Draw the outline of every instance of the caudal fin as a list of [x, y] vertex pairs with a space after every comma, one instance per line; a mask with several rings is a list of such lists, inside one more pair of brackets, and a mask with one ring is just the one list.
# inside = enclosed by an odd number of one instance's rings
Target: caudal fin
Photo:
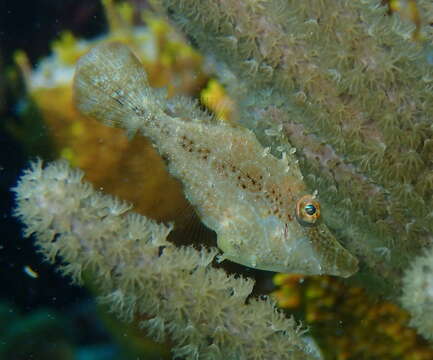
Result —
[[81, 57], [77, 64], [74, 81], [74, 100], [79, 111], [86, 115], [93, 117], [109, 125], [122, 127], [134, 132], [145, 121], [149, 113], [149, 101], [151, 102], [152, 94], [148, 83], [146, 74], [139, 60], [125, 44], [113, 42], [99, 45], [90, 50], [87, 54]]

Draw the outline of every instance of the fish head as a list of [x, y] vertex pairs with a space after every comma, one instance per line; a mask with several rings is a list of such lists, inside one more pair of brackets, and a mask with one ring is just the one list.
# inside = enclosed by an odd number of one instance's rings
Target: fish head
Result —
[[324, 274], [347, 277], [358, 271], [358, 260], [340, 244], [321, 218], [319, 201], [312, 195], [306, 195], [298, 199], [292, 213], [292, 221], [285, 220], [284, 216], [269, 215], [265, 216], [258, 215], [256, 209], [249, 212], [244, 209], [227, 210], [230, 215], [230, 221], [223, 222], [224, 226], [218, 230], [218, 246], [224, 252], [223, 258], [257, 269], [286, 273], [295, 273], [307, 275], [320, 275]]

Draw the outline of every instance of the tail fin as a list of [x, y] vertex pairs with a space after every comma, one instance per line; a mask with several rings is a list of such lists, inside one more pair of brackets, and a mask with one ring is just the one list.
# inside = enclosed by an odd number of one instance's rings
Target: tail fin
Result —
[[146, 120], [149, 115], [149, 101], [153, 102], [146, 74], [140, 62], [126, 45], [114, 42], [98, 45], [78, 60], [74, 81], [74, 100], [78, 109], [84, 114], [95, 118], [109, 125], [125, 128], [130, 132], [135, 132]]

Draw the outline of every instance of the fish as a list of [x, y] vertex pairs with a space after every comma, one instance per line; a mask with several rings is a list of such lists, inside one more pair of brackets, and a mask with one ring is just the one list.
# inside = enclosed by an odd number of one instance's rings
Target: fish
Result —
[[294, 151], [283, 153], [280, 159], [261, 145], [252, 131], [246, 128], [217, 120], [197, 107], [192, 100], [182, 97], [168, 98], [164, 89], [152, 89], [149, 85], [146, 73], [138, 58], [128, 46], [117, 41], [96, 46], [80, 58], [77, 64], [73, 83], [74, 102], [81, 113], [99, 120], [106, 124], [124, 128], [131, 137], [138, 132], [149, 139], [167, 164], [168, 171], [182, 182], [185, 196], [194, 207], [202, 222], [217, 234], [217, 245], [222, 252], [222, 259], [232, 261], [252, 268], [283, 273], [297, 273], [309, 275], [324, 274], [347, 277], [358, 271], [358, 260], [339, 243], [324, 222], [318, 196], [306, 187]]

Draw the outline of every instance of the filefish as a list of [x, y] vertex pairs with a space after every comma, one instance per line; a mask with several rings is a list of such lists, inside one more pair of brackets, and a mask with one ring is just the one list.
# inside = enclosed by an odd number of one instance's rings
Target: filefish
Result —
[[263, 148], [251, 131], [245, 128], [214, 120], [211, 116], [200, 110], [191, 100], [180, 97], [167, 99], [164, 91], [150, 88], [142, 64], [128, 47], [120, 43], [105, 43], [92, 49], [78, 61], [74, 81], [74, 97], [76, 106], [83, 115], [94, 117], [106, 124], [125, 128], [131, 136], [138, 131], [150, 140], [166, 162], [169, 172], [181, 181], [186, 197], [196, 210], [202, 222], [217, 233], [217, 245], [223, 253], [223, 258], [253, 268], [286, 273], [317, 274], [328, 274], [347, 277], [357, 271], [358, 261], [335, 238], [322, 219], [319, 198], [307, 190], [294, 153], [284, 153], [280, 159], [271, 154], [268, 148]]

